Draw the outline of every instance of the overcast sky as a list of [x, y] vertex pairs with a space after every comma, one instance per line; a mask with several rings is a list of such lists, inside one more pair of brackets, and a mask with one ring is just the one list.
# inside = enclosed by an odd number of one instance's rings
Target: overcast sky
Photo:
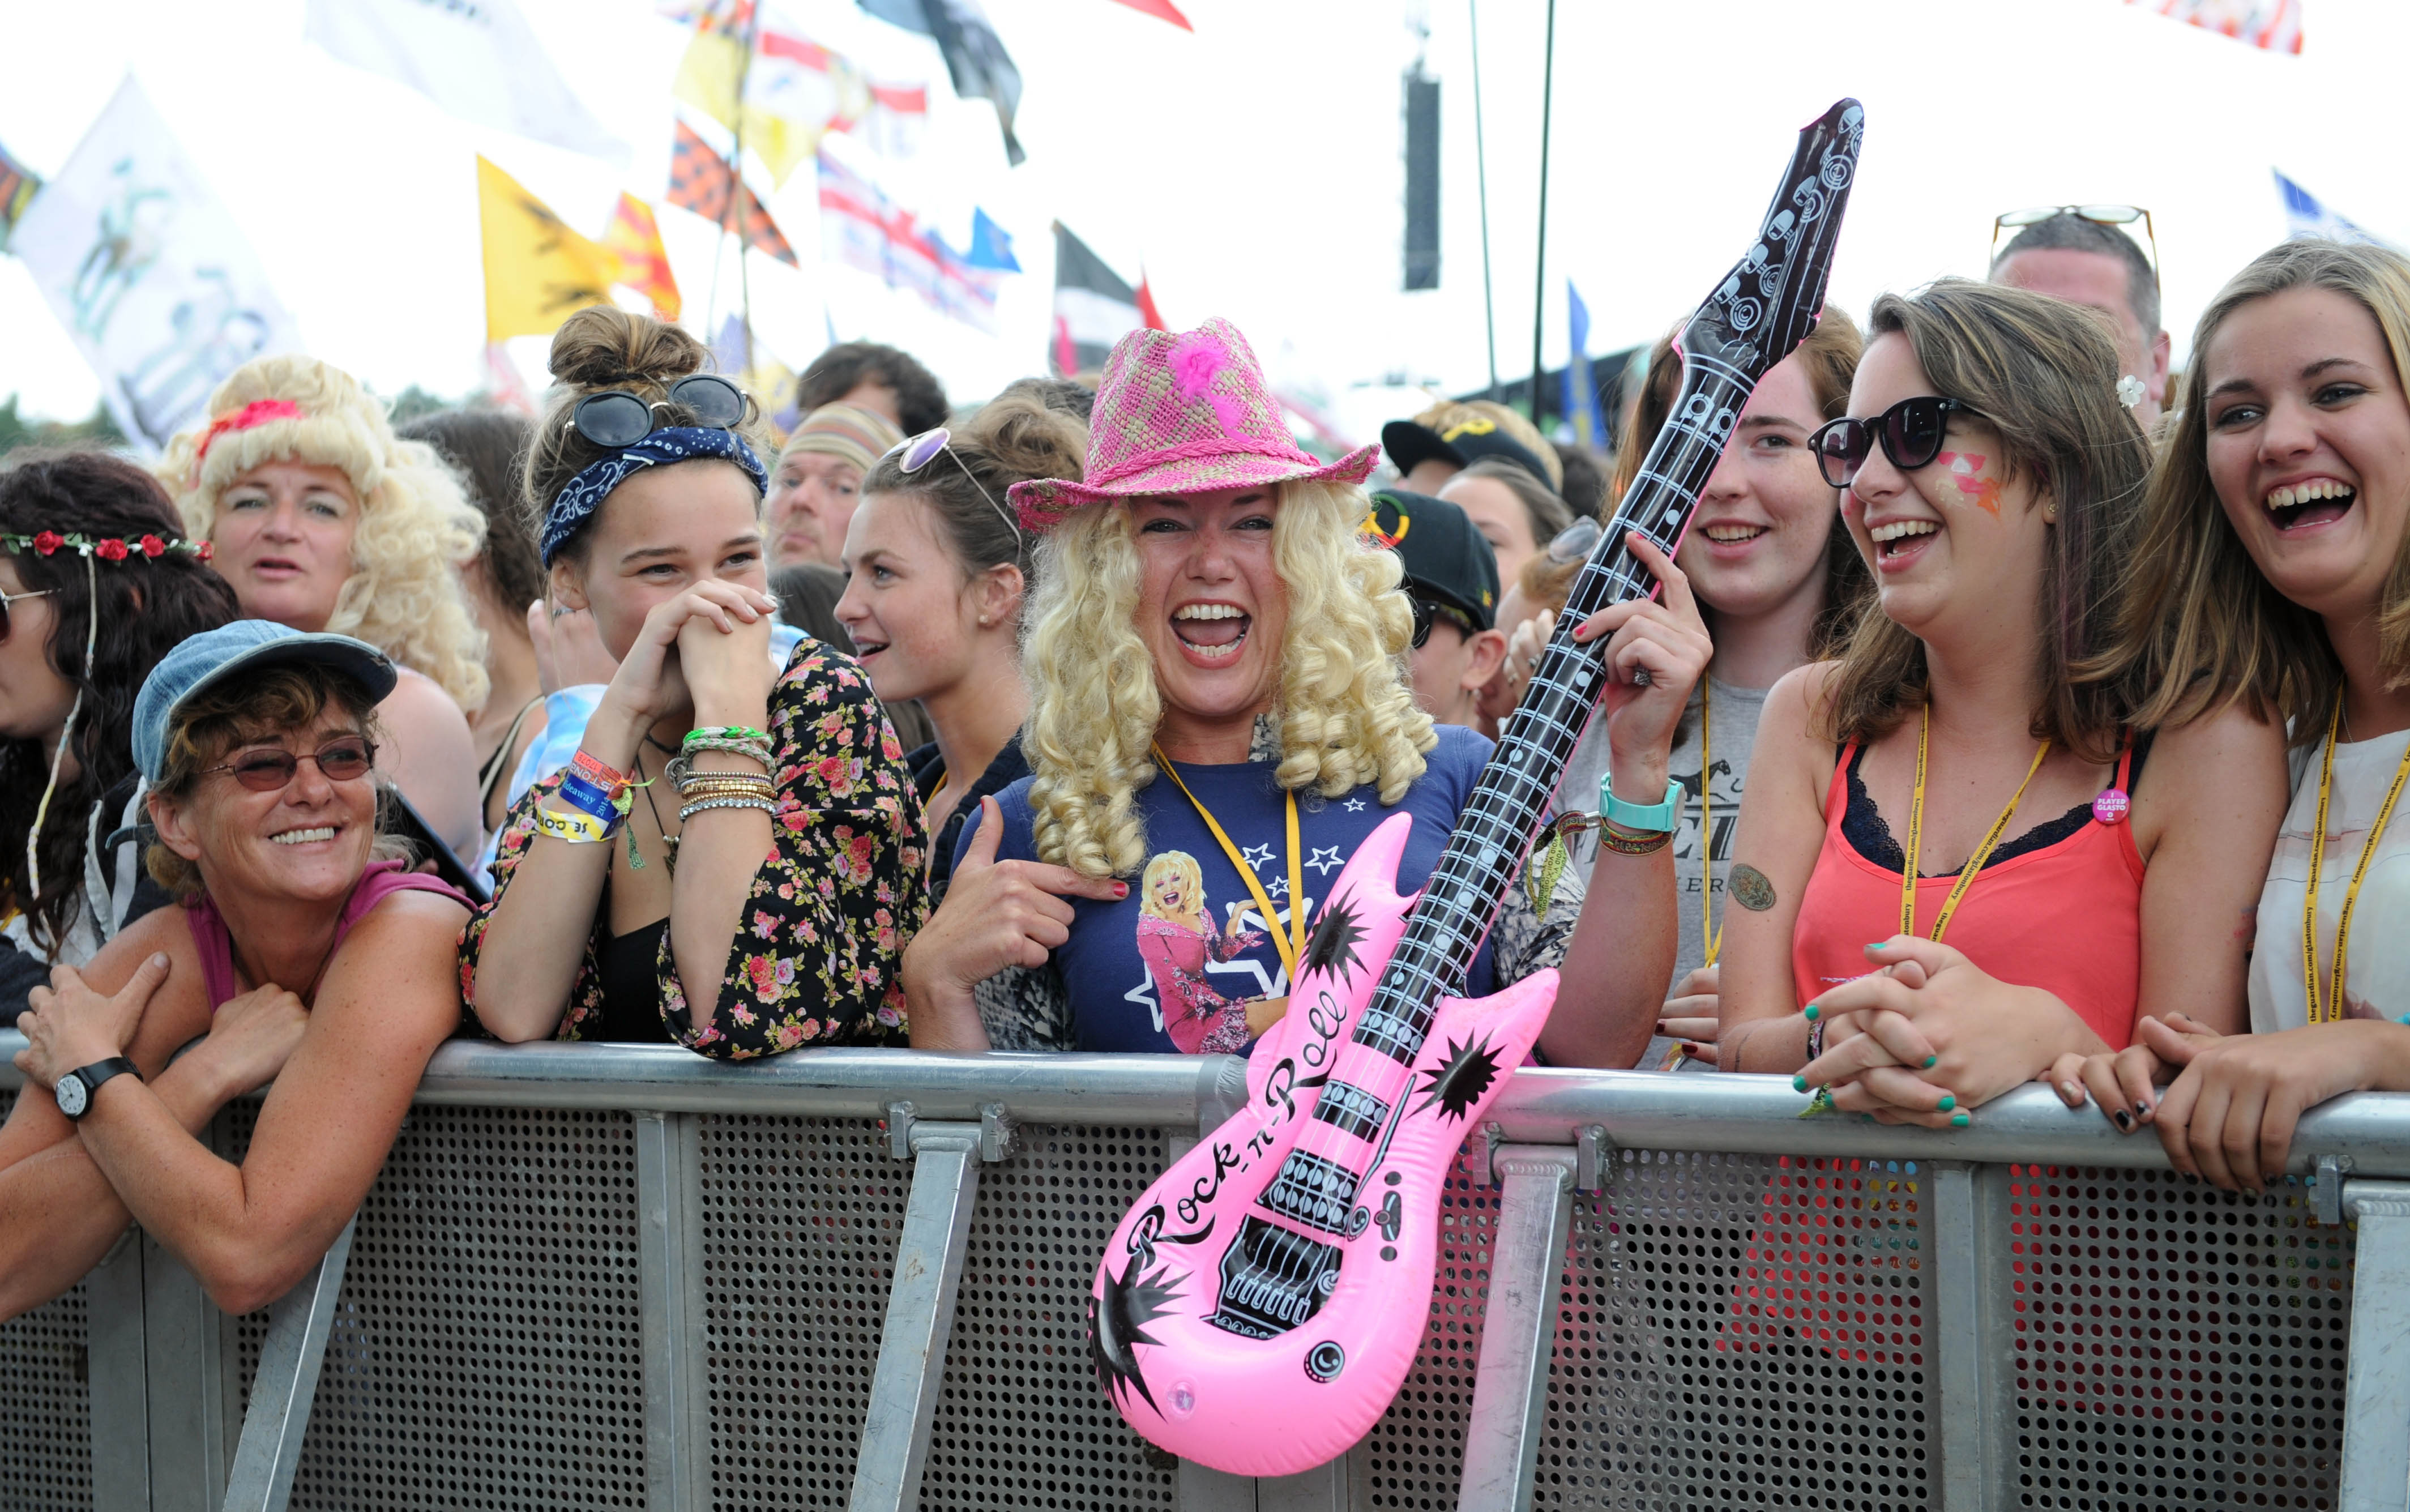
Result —
[[[2393, 0], [2308, 0], [2304, 54], [2272, 56], [2113, 0], [1562, 0], [1559, 7], [1545, 332], [1549, 363], [1564, 356], [1563, 279], [1573, 277], [1592, 311], [1594, 353], [1649, 339], [1697, 300], [1747, 245], [1800, 124], [1846, 94], [1868, 110], [1863, 169], [1838, 254], [1832, 298], [1860, 313], [1877, 292], [1983, 269], [1994, 215], [2025, 205], [2124, 200], [2154, 210], [2180, 358], [2195, 314], [2229, 273], [2284, 232], [2272, 167], [2375, 232], [2410, 240], [2410, 184], [2400, 172], [2400, 65], [2410, 53], [2410, 7]], [[1365, 386], [1396, 378], [1461, 390], [1487, 380], [1467, 0], [1182, 0], [1193, 36], [1105, 0], [985, 0], [1026, 81], [1019, 129], [1029, 161], [1008, 169], [987, 105], [953, 101], [933, 44], [861, 15], [849, 0], [789, 0], [813, 35], [891, 81], [930, 83], [935, 119], [921, 153], [902, 165], [852, 155], [960, 246], [976, 204], [1015, 234], [1027, 275], [1007, 280], [996, 337], [949, 322], [852, 270], [814, 266], [820, 240], [808, 165], [769, 199], [806, 268], [752, 261], [758, 339], [799, 367], [835, 330], [912, 348], [965, 400], [1045, 366], [1055, 218], [1134, 279], [1142, 265], [1171, 324], [1231, 317], [1280, 376], [1327, 393], [1344, 426], [1367, 438], [1401, 397]], [[589, 232], [623, 187], [657, 202], [665, 184], [681, 33], [643, 0], [519, 0], [573, 88], [635, 154], [624, 168], [453, 120], [405, 88], [337, 63], [301, 41], [301, 0], [0, 0], [10, 79], [0, 94], [0, 144], [39, 174], [55, 170], [129, 68], [244, 228], [313, 351], [391, 394], [413, 383], [450, 394], [479, 385], [483, 323], [473, 154], [482, 152]], [[1545, 0], [1478, 0], [1499, 367], [1510, 378], [1531, 368]], [[1443, 85], [1443, 281], [1437, 292], [1401, 294], [1401, 73], [1419, 52]], [[82, 415], [98, 390], [18, 263], [0, 255], [0, 387], [37, 414]], [[713, 304], [714, 228], [666, 206], [660, 213], [696, 329]], [[730, 258], [715, 303], [724, 316], [739, 286]], [[540, 383], [543, 342], [515, 348]]]

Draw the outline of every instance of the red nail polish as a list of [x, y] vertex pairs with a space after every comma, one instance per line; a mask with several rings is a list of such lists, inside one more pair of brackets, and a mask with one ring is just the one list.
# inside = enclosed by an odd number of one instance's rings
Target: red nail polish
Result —
[[1115, 887], [1115, 895], [1117, 899], [1125, 898], [1128, 894], [1128, 888], [1126, 884], [1116, 882]]

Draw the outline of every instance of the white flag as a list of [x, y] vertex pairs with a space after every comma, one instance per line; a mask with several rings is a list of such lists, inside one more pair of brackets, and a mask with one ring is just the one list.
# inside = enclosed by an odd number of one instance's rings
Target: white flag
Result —
[[264, 271], [231, 215], [211, 191], [130, 76], [62, 168], [39, 193], [11, 236], [9, 251], [23, 260], [50, 305], [99, 378], [112, 416], [129, 438], [153, 451], [202, 414], [209, 395], [225, 377], [252, 357], [302, 347], [297, 329], [268, 284]]
[[339, 60], [395, 80], [419, 92], [455, 116], [624, 166], [632, 157], [629, 146], [608, 133], [570, 89], [513, 0], [308, 0], [304, 36]]

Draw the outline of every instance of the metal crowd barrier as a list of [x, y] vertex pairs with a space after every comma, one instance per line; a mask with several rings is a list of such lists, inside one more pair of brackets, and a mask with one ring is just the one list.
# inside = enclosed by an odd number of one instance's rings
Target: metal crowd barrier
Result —
[[[1468, 1143], [1445, 1207], [1439, 1277], [1416, 1365], [1381, 1424], [1342, 1461], [1303, 1476], [1250, 1482], [1171, 1460], [1127, 1432], [1095, 1382], [1083, 1340], [1088, 1280], [1112, 1225], [1147, 1182], [1243, 1096], [1233, 1059], [818, 1052], [731, 1068], [668, 1048], [445, 1045], [368, 1201], [314, 1277], [263, 1316], [224, 1317], [177, 1261], [136, 1233], [69, 1296], [0, 1327], [0, 1505], [10, 1508], [428, 1507], [1315, 1509], [1590, 1507], [1941, 1508], [2410, 1507], [2410, 1097], [2355, 1095], [2304, 1120], [2288, 1180], [2261, 1196], [2229, 1195], [2168, 1171], [2155, 1138], [2123, 1138], [2035, 1087], [2011, 1095], [1948, 1134], [1796, 1115], [1802, 1101], [1781, 1080], [1523, 1070]], [[212, 1135], [239, 1156], [251, 1113], [238, 1106]], [[0, 1106], [15, 1096], [14, 1036], [0, 1035]]]

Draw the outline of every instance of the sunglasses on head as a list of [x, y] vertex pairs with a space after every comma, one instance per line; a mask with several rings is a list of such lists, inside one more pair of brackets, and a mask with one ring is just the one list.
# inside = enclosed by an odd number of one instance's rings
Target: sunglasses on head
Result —
[[261, 792], [279, 791], [295, 779], [301, 760], [312, 761], [323, 777], [330, 781], [352, 781], [370, 774], [376, 748], [366, 736], [347, 735], [331, 739], [313, 752], [298, 755], [283, 749], [266, 748], [248, 751], [233, 762], [206, 769], [199, 776], [229, 771], [245, 789]]
[[0, 592], [0, 643], [5, 643], [12, 632], [11, 607], [15, 602], [52, 595], [56, 590], [44, 589], [14, 593]]
[[731, 430], [747, 417], [750, 399], [730, 380], [718, 374], [699, 373], [680, 378], [666, 386], [667, 400], [653, 403], [628, 390], [604, 390], [586, 396], [573, 408], [568, 425], [594, 445], [617, 449], [633, 445], [657, 429], [656, 412], [675, 405], [691, 411], [702, 427]]
[[909, 439], [890, 454], [897, 457], [898, 471], [908, 476], [924, 469], [941, 453], [951, 458], [965, 478], [973, 484], [1012, 531], [1017, 546], [1024, 544], [1021, 530], [1009, 512], [990, 493], [950, 445], [951, 430], [941, 427]]
[[1835, 488], [1848, 487], [1878, 443], [1890, 461], [1904, 472], [1926, 466], [1938, 454], [1947, 435], [1948, 415], [1953, 413], [1974, 414], [1970, 407], [1956, 399], [1927, 395], [1906, 399], [1870, 420], [1846, 417], [1829, 422], [1813, 433], [1809, 443], [1825, 482]]
[[2007, 212], [1996, 217], [1992, 244], [1992, 261], [1997, 261], [2003, 232], [2022, 229], [2066, 214], [2101, 225], [2127, 226], [2138, 220], [2141, 223], [2155, 281], [2159, 273], [2158, 252], [2150, 211], [2140, 207], [2118, 204], [2095, 204], [2037, 207]]

